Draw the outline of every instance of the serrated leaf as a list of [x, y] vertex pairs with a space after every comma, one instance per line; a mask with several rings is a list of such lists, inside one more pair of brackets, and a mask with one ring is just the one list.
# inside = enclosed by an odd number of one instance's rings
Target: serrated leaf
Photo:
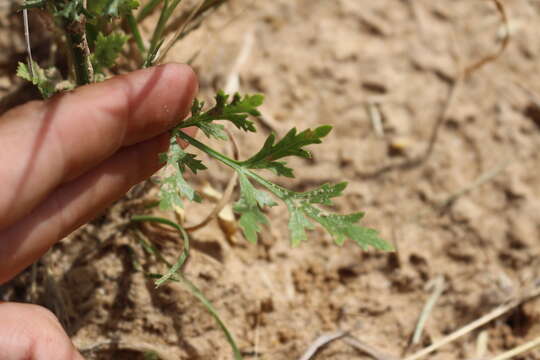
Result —
[[186, 153], [186, 155], [184, 159], [182, 159], [181, 165], [184, 165], [190, 168], [191, 171], [195, 174], [196, 174], [198, 170], [205, 170], [208, 168], [199, 160], [194, 158], [197, 156], [193, 154]]
[[261, 229], [260, 225], [267, 224], [268, 221], [265, 215], [261, 212], [259, 207], [270, 206], [276, 205], [273, 199], [264, 191], [255, 188], [244, 174], [240, 173], [239, 178], [240, 188], [241, 192], [239, 201], [235, 205], [233, 209], [236, 212], [241, 214], [239, 224], [243, 231], [247, 240], [255, 244], [257, 240], [257, 234]]
[[274, 206], [278, 205], [277, 204], [268, 192], [256, 189], [255, 194], [255, 198], [256, 200], [258, 205], [262, 208], [266, 206], [270, 207]]
[[287, 204], [289, 211], [290, 217], [289, 221], [288, 226], [290, 232], [291, 242], [292, 246], [297, 246], [303, 241], [307, 240], [306, 229], [313, 229], [314, 227], [312, 223], [307, 219], [303, 212], [294, 206], [292, 202], [288, 201]]
[[216, 96], [216, 105], [210, 112], [214, 112], [219, 115], [222, 119], [231, 121], [238, 128], [245, 131], [255, 132], [256, 130], [252, 122], [247, 119], [247, 115], [256, 116], [260, 116], [260, 112], [257, 108], [262, 105], [264, 98], [263, 96], [258, 94], [254, 95], [246, 95], [242, 98], [238, 93], [235, 93], [230, 103], [227, 103], [229, 96], [220, 90]]
[[195, 99], [192, 108], [192, 115], [182, 123], [181, 128], [192, 126], [199, 127], [208, 137], [223, 140], [227, 140], [223, 125], [216, 124], [215, 121], [224, 120], [230, 121], [239, 129], [250, 132], [256, 132], [253, 122], [248, 119], [248, 116], [257, 116], [261, 114], [257, 108], [262, 104], [264, 99], [262, 95], [247, 95], [242, 97], [238, 94], [234, 95], [231, 101], [229, 101], [229, 96], [223, 92], [219, 91], [215, 98], [216, 104], [210, 109], [206, 111], [202, 111], [204, 104]]
[[260, 225], [268, 224], [268, 221], [265, 215], [261, 212], [257, 206], [248, 206], [245, 201], [241, 199], [236, 203], [234, 207], [234, 211], [240, 213], [241, 215], [239, 222], [239, 224], [242, 229], [247, 240], [253, 243], [257, 243], [257, 235], [261, 230]]
[[390, 251], [394, 248], [378, 236], [377, 230], [362, 227], [356, 224], [363, 216], [364, 214], [360, 212], [344, 215], [334, 214], [325, 214], [319, 209], [307, 203], [303, 203], [300, 209], [308, 216], [320, 224], [331, 234], [338, 245], [342, 245], [348, 237], [364, 249], [366, 249], [370, 246], [380, 250]]
[[211, 122], [209, 122], [203, 121], [205, 122], [200, 122], [198, 126], [203, 132], [206, 136], [210, 138], [214, 138], [220, 140], [228, 140], [228, 136], [225, 132], [225, 128], [223, 125], [219, 124], [215, 124]]
[[161, 154], [160, 158], [168, 166], [172, 168], [173, 173], [169, 176], [161, 180], [160, 193], [160, 207], [163, 209], [170, 209], [175, 206], [183, 207], [183, 202], [181, 198], [184, 197], [191, 201], [201, 202], [201, 198], [197, 192], [187, 183], [182, 174], [186, 171], [186, 167], [195, 173], [199, 170], [203, 170], [207, 168], [200, 160], [196, 159], [196, 155], [184, 152], [177, 143], [175, 137], [172, 137], [169, 153], [165, 154]]
[[279, 175], [290, 177], [294, 177], [293, 170], [287, 166], [284, 162], [276, 160], [289, 156], [295, 156], [305, 158], [311, 158], [311, 153], [302, 148], [308, 145], [321, 143], [321, 139], [331, 131], [332, 127], [327, 125], [323, 125], [313, 130], [308, 129], [298, 133], [296, 128], [291, 129], [282, 139], [275, 143], [275, 134], [269, 135], [261, 149], [257, 153], [247, 160], [240, 162], [242, 166], [252, 169], [270, 169], [274, 171]]
[[241, 192], [241, 196], [246, 202], [247, 206], [257, 206], [261, 207], [269, 206], [273, 206], [278, 205], [266, 191], [260, 190], [254, 187], [249, 180], [244, 174], [240, 173], [239, 176], [239, 180]]
[[395, 251], [394, 247], [381, 238], [380, 239], [379, 233], [377, 230], [360, 226], [353, 226], [349, 231], [349, 237], [364, 249], [367, 249], [369, 245], [376, 249], [386, 251]]
[[23, 79], [33, 83], [34, 81], [34, 79], [30, 73], [30, 71], [27, 65], [19, 61], [17, 71], [17, 76]]
[[177, 164], [181, 171], [184, 172], [187, 166], [195, 175], [199, 170], [206, 170], [207, 168], [202, 162], [202, 161], [197, 159], [195, 154], [188, 153], [182, 150], [180, 146], [175, 141], [171, 147], [171, 151], [170, 164]]
[[183, 207], [183, 203], [180, 196], [179, 190], [176, 185], [176, 177], [168, 177], [160, 181], [160, 188], [159, 199], [160, 197], [159, 207], [163, 210], [169, 210], [174, 208], [174, 206], [178, 206]]
[[95, 72], [102, 72], [106, 69], [114, 65], [119, 54], [129, 38], [130, 37], [118, 32], [107, 35], [99, 33], [95, 42], [95, 50], [91, 57], [93, 67]]
[[19, 62], [16, 75], [36, 85], [38, 89], [44, 98], [48, 98], [52, 96], [55, 92], [55, 84], [53, 80], [47, 76], [45, 70], [41, 68], [38, 64], [34, 62], [32, 66], [33, 72], [33, 77], [32, 73], [26, 64]]
[[298, 200], [306, 200], [313, 204], [320, 204], [329, 206], [333, 204], [331, 199], [342, 195], [342, 193], [347, 186], [347, 182], [342, 182], [334, 185], [328, 184], [324, 184], [318, 188], [306, 192], [296, 193], [291, 193], [291, 197]]

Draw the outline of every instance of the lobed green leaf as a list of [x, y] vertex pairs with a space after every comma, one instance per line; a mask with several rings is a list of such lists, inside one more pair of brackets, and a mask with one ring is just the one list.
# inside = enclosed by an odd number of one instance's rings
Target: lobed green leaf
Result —
[[294, 177], [293, 170], [285, 165], [287, 163], [278, 160], [288, 156], [295, 156], [305, 158], [311, 158], [311, 153], [303, 148], [308, 145], [321, 143], [321, 139], [331, 131], [332, 127], [328, 125], [324, 125], [313, 130], [308, 129], [298, 133], [296, 128], [291, 129], [282, 139], [275, 143], [275, 134], [271, 134], [266, 140], [262, 148], [254, 155], [250, 158], [242, 162], [241, 165], [247, 168], [254, 169], [268, 169], [273, 170], [276, 174], [288, 177]]
[[261, 212], [260, 208], [267, 206], [272, 206], [277, 205], [267, 192], [255, 188], [244, 174], [239, 173], [239, 180], [241, 193], [239, 201], [234, 206], [233, 210], [241, 215], [239, 222], [239, 224], [242, 229], [247, 240], [253, 243], [257, 242], [257, 235], [261, 229], [260, 225], [268, 224], [268, 220], [265, 215]]
[[199, 170], [203, 170], [207, 168], [200, 160], [196, 159], [196, 155], [184, 152], [178, 144], [175, 137], [172, 137], [169, 153], [161, 155], [161, 159], [167, 166], [172, 168], [172, 174], [160, 181], [160, 208], [165, 209], [170, 209], [176, 206], [183, 207], [182, 196], [191, 201], [201, 202], [201, 196], [187, 183], [182, 174], [189, 168], [194, 174]]
[[380, 238], [376, 230], [363, 227], [356, 224], [365, 214], [360, 212], [344, 215], [334, 214], [325, 214], [319, 209], [309, 204], [305, 203], [300, 207], [301, 211], [320, 224], [331, 234], [338, 245], [342, 245], [347, 238], [351, 239], [365, 250], [370, 246], [380, 250], [391, 251], [393, 247]]
[[214, 121], [225, 120], [230, 121], [239, 129], [244, 131], [253, 132], [257, 131], [252, 121], [248, 119], [248, 116], [259, 116], [260, 112], [257, 108], [262, 104], [264, 99], [262, 95], [247, 95], [243, 97], [236, 93], [229, 102], [229, 96], [220, 90], [215, 98], [215, 105], [207, 111], [202, 111], [205, 102], [194, 101], [192, 108], [192, 115], [181, 124], [178, 128], [183, 128], [191, 126], [195, 126], [201, 129], [206, 136], [220, 140], [227, 140], [223, 125], [217, 124]]
[[302, 241], [306, 241], [307, 239], [306, 229], [310, 230], [314, 228], [313, 224], [309, 221], [301, 210], [294, 206], [293, 202], [287, 201], [287, 205], [289, 210], [290, 217], [288, 225], [291, 238], [290, 239], [292, 246], [298, 246]]
[[56, 92], [55, 87], [55, 82], [52, 78], [47, 75], [46, 71], [42, 68], [35, 62], [32, 63], [32, 72], [26, 64], [19, 62], [16, 73], [18, 77], [28, 81], [37, 86], [38, 89], [44, 98], [49, 98]]
[[129, 38], [129, 36], [119, 32], [103, 35], [103, 33], [99, 33], [95, 42], [95, 50], [91, 57], [92, 64], [95, 72], [102, 72], [106, 69], [114, 65], [118, 56], [121, 52], [123, 47]]

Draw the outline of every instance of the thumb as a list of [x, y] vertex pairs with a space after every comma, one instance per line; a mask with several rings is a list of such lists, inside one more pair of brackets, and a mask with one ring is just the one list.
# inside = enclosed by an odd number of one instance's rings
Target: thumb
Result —
[[40, 306], [29, 304], [0, 302], [0, 347], [0, 359], [5, 360], [48, 360], [52, 359], [61, 360], [83, 360], [83, 358], [74, 346], [54, 314], [48, 310]]

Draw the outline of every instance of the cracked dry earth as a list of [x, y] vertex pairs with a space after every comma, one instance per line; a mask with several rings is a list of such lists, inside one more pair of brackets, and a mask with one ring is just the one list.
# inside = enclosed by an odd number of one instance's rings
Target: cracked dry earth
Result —
[[[169, 61], [193, 61], [200, 78], [201, 96], [208, 99], [238, 74], [240, 92], [265, 94], [264, 119], [259, 135], [236, 137], [244, 157], [254, 152], [271, 130], [281, 135], [293, 126], [303, 128], [332, 123], [334, 130], [322, 145], [313, 147], [313, 160], [292, 160], [298, 178], [292, 180], [274, 179], [299, 191], [327, 182], [349, 181], [345, 196], [334, 206], [339, 212], [366, 211], [364, 225], [378, 229], [398, 250], [394, 253], [363, 251], [350, 241], [338, 248], [320, 228], [311, 233], [309, 241], [294, 249], [288, 246], [286, 213], [282, 207], [267, 211], [272, 224], [263, 232], [257, 245], [248, 244], [239, 233], [229, 240], [214, 221], [193, 234], [194, 249], [185, 273], [211, 300], [236, 337], [246, 359], [297, 360], [319, 335], [342, 329], [381, 352], [401, 358], [431, 344], [508, 301], [534, 289], [540, 279], [540, 51], [540, 2], [533, 0], [503, 1], [509, 21], [507, 30], [492, 1], [455, 0], [379, 1], [337, 0], [281, 0], [269, 1], [233, 0], [169, 54]], [[156, 189], [149, 183], [137, 187], [102, 216], [60, 243], [40, 262], [37, 292], [29, 292], [30, 273], [25, 273], [0, 289], [3, 300], [33, 300], [54, 309], [87, 359], [142, 359], [145, 351], [153, 350], [166, 359], [231, 359], [229, 347], [210, 315], [189, 293], [175, 283], [154, 291], [152, 283], [136, 270], [138, 265], [152, 270], [153, 259], [146, 259], [127, 223], [130, 215], [141, 212], [141, 200], [155, 197]], [[540, 301], [532, 299], [426, 357], [432, 360], [490, 358], [540, 335]], [[323, 348], [314, 358], [332, 360], [373, 358], [340, 340]], [[172, 234], [149, 227], [144, 232], [171, 260], [180, 253], [181, 243]], [[445, 287], [428, 318], [418, 344], [408, 345], [423, 307], [441, 279]], [[223, 191], [232, 173], [212, 163], [208, 171], [191, 180], [200, 188], [207, 182]], [[461, 80], [461, 70], [498, 50], [509, 28], [511, 40], [503, 55]], [[445, 106], [449, 105], [429, 157], [420, 163], [413, 161], [426, 153], [434, 127]], [[207, 206], [189, 205], [186, 209], [186, 224], [196, 223], [210, 211]], [[540, 359], [540, 349], [515, 358], [523, 360]], [[226, 145], [213, 144], [228, 152]]]

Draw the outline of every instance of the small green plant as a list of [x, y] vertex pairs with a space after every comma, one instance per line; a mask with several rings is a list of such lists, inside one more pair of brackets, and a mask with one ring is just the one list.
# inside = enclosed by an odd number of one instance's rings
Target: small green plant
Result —
[[[243, 161], [236, 161], [218, 152], [199, 141], [185, 134], [181, 129], [192, 126], [198, 127], [207, 137], [223, 140], [228, 140], [223, 125], [216, 123], [220, 120], [228, 121], [241, 130], [248, 132], [256, 132], [254, 123], [248, 119], [249, 115], [256, 116], [260, 115], [257, 109], [262, 103], [264, 97], [257, 95], [240, 97], [237, 93], [231, 99], [221, 91], [215, 97], [216, 104], [206, 111], [202, 111], [204, 104], [195, 101], [192, 108], [192, 115], [172, 131], [170, 152], [162, 159], [175, 169], [174, 174], [164, 180], [161, 190], [161, 207], [170, 208], [172, 204], [182, 205], [181, 195], [196, 201], [200, 199], [196, 192], [187, 184], [182, 175], [188, 168], [195, 173], [206, 168], [194, 155], [183, 151], [177, 143], [176, 138], [180, 138], [231, 168], [238, 173], [240, 188], [240, 198], [233, 208], [240, 216], [239, 223], [248, 241], [255, 242], [262, 225], [269, 223], [261, 208], [277, 205], [272, 195], [285, 203], [290, 214], [289, 227], [292, 245], [297, 245], [307, 239], [306, 229], [312, 229], [313, 225], [310, 219], [322, 225], [333, 237], [336, 243], [341, 246], [347, 237], [365, 249], [370, 245], [378, 249], [390, 250], [388, 244], [378, 237], [378, 233], [372, 229], [362, 227], [356, 224], [364, 216], [361, 212], [345, 215], [334, 214], [322, 209], [320, 205], [332, 205], [332, 199], [341, 195], [347, 184], [343, 182], [335, 185], [326, 184], [308, 192], [295, 192], [274, 184], [258, 174], [253, 170], [268, 169], [281, 176], [294, 177], [293, 171], [282, 159], [291, 156], [310, 158], [312, 154], [303, 148], [308, 145], [321, 143], [321, 139], [331, 131], [331, 126], [326, 125], [298, 132], [294, 127], [281, 139], [277, 141], [274, 134], [270, 135], [256, 154]], [[263, 187], [264, 191], [255, 187], [253, 182]]]
[[[199, 128], [206, 137], [225, 141], [229, 138], [221, 121], [228, 121], [241, 131], [253, 133], [257, 130], [249, 117], [257, 117], [263, 100], [261, 95], [229, 95], [219, 91], [215, 97], [215, 104], [205, 110], [205, 104], [195, 99], [191, 111], [191, 116], [171, 131], [169, 152], [162, 155], [162, 161], [174, 171], [160, 182], [160, 207], [166, 209], [183, 205], [183, 199], [201, 202], [201, 198], [185, 179], [184, 175], [188, 169], [194, 173], [205, 170], [206, 166], [193, 154], [182, 149], [177, 141], [181, 139], [231, 168], [239, 175], [240, 195], [233, 209], [239, 216], [239, 224], [247, 240], [254, 243], [263, 226], [269, 222], [263, 208], [277, 205], [276, 200], [281, 200], [286, 206], [290, 216], [288, 224], [292, 246], [296, 246], [307, 239], [307, 232], [317, 223], [327, 230], [339, 246], [347, 239], [351, 239], [364, 249], [370, 246], [382, 250], [391, 250], [391, 246], [381, 239], [376, 231], [358, 225], [363, 213], [359, 212], [343, 215], [332, 213], [325, 208], [345, 190], [347, 183], [325, 184], [311, 191], [295, 192], [273, 183], [259, 174], [258, 170], [269, 170], [278, 175], [293, 178], [294, 172], [283, 159], [292, 156], [310, 158], [312, 154], [304, 147], [319, 143], [331, 130], [331, 126], [325, 125], [300, 131], [293, 128], [280, 140], [272, 133], [261, 146], [260, 150], [245, 160], [232, 159], [185, 133], [181, 129], [193, 126]], [[140, 5], [137, 0], [25, 0], [23, 7], [24, 11], [35, 8], [43, 10], [62, 35], [56, 38], [68, 59], [69, 68], [65, 79], [60, 76], [61, 71], [53, 66], [43, 70], [31, 57], [28, 64], [20, 63], [16, 74], [36, 85], [45, 99], [56, 92], [103, 80], [112, 75], [118, 63], [129, 64], [133, 69], [151, 66], [158, 62], [172, 45], [198, 26], [206, 14], [223, 4], [227, 0], [201, 0], [194, 9], [177, 14], [181, 0], [150, 0], [135, 14]], [[132, 220], [157, 222], [176, 228], [184, 239], [184, 250], [175, 264], [168, 263], [151, 244], [141, 240], [142, 247], [165, 263], [170, 269], [164, 274], [147, 274], [155, 278], [157, 287], [168, 281], [181, 281], [207, 308], [224, 331], [233, 349], [236, 359], [242, 358], [230, 334], [211, 305], [197, 288], [182, 275], [181, 268], [189, 254], [189, 237], [179, 224], [160, 218], [140, 216]], [[139, 23], [157, 9], [161, 12], [148, 42], [139, 30]], [[138, 51], [136, 65], [129, 62], [125, 52], [131, 42], [134, 46], [129, 49]], [[181, 23], [173, 31], [169, 26], [173, 18]]]

